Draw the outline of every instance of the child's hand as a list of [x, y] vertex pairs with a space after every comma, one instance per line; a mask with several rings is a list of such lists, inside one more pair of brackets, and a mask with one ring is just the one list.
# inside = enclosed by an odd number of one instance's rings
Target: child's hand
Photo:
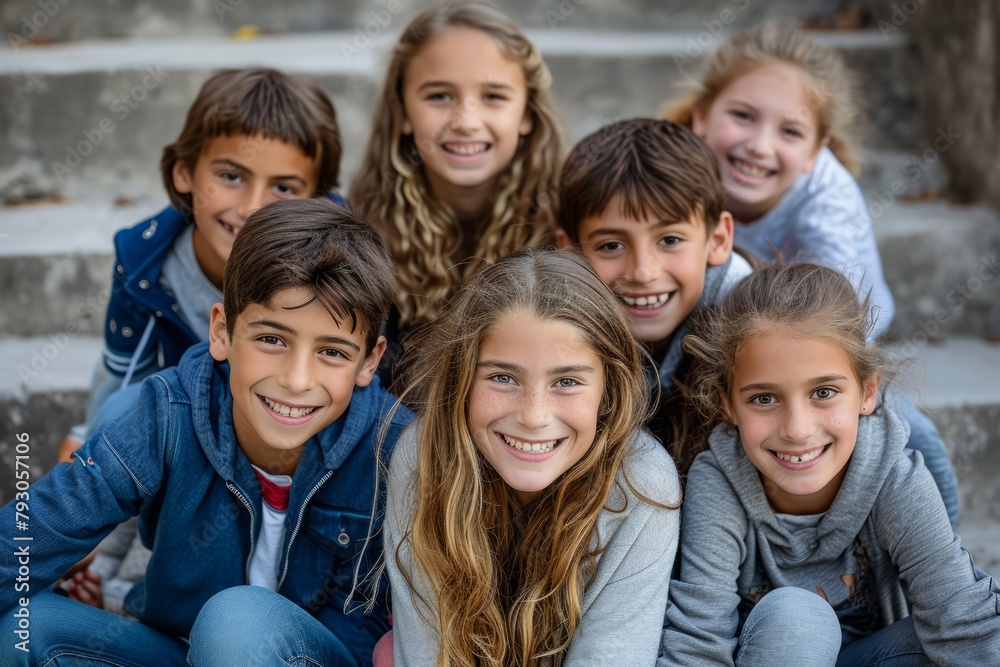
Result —
[[77, 572], [63, 582], [62, 586], [70, 598], [97, 608], [103, 608], [103, 595], [101, 589], [101, 576], [89, 569], [81, 572]]

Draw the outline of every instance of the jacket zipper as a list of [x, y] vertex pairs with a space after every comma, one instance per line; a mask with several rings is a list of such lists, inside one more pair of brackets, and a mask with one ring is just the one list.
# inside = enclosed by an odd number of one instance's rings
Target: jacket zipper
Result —
[[295, 527], [289, 539], [288, 546], [285, 555], [285, 562], [281, 577], [277, 585], [277, 590], [280, 591], [285, 580], [289, 565], [291, 548], [300, 529], [304, 514], [309, 502], [313, 496], [334, 472], [333, 470], [329, 470], [316, 484], [310, 491], [305, 498], [301, 506]]
[[252, 506], [249, 502], [233, 483], [227, 481], [227, 487], [242, 503], [248, 510], [250, 517], [250, 550], [247, 558], [245, 570], [245, 582], [249, 584], [250, 567], [255, 545], [255, 518]]

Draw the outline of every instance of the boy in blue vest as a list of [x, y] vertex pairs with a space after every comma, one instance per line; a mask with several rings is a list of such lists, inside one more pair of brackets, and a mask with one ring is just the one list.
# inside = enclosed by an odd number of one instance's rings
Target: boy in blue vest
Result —
[[[135, 407], [97, 432], [77, 453], [74, 463], [61, 465], [32, 485], [21, 500], [31, 507], [26, 529], [14, 531], [16, 500], [0, 510], [4, 556], [0, 558], [0, 580], [12, 583], [0, 592], [2, 664], [39, 664], [74, 657], [90, 664], [195, 665], [273, 663], [304, 655], [323, 665], [367, 664], [376, 640], [389, 629], [384, 595], [378, 595], [371, 615], [344, 613], [356, 577], [369, 571], [381, 547], [363, 547], [381, 519], [380, 499], [375, 496], [378, 461], [386, 462], [400, 431], [413, 417], [380, 387], [374, 374], [387, 343], [379, 333], [392, 303], [394, 266], [376, 230], [327, 199], [277, 201], [251, 215], [235, 242], [225, 270], [224, 303], [212, 306], [208, 342], [193, 346], [176, 366], [146, 379]], [[152, 553], [145, 579], [130, 591], [124, 603], [128, 619], [59, 595], [48, 587], [120, 522], [138, 514], [140, 533]], [[30, 554], [30, 582], [18, 591], [13, 584], [19, 572], [18, 548]]]

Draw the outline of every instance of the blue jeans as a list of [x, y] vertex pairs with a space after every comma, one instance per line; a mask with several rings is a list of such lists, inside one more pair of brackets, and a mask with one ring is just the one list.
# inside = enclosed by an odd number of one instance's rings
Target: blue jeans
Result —
[[239, 586], [217, 593], [204, 605], [191, 631], [191, 646], [188, 660], [193, 667], [229, 665], [252, 666], [290, 665], [306, 667], [356, 667], [358, 663], [343, 642], [315, 618], [286, 598], [267, 589], [255, 586]]
[[925, 656], [913, 627], [912, 618], [907, 617], [866, 637], [845, 642], [837, 662], [837, 667], [923, 667], [933, 665]]
[[836, 667], [920, 667], [931, 664], [926, 658], [909, 618], [903, 619], [864, 638], [845, 641], [835, 611], [825, 600], [813, 592], [792, 587], [782, 587], [769, 592], [757, 603], [747, 619], [742, 630], [736, 655], [736, 666], [741, 667]]
[[27, 652], [15, 648], [15, 643], [21, 641], [14, 633], [17, 623], [12, 610], [4, 614], [0, 621], [0, 664], [7, 666], [83, 667], [110, 666], [116, 667], [185, 666], [188, 647], [183, 639], [173, 637], [136, 621], [68, 598], [49, 589], [33, 595], [27, 608], [30, 612], [29, 640]]
[[771, 591], [758, 601], [745, 622], [740, 636], [735, 663], [739, 667], [832, 667], [836, 664], [842, 641], [840, 625], [833, 608], [822, 598], [814, 592], [792, 587], [782, 587]]
[[910, 401], [899, 398], [897, 405], [900, 414], [910, 425], [911, 433], [906, 447], [918, 451], [922, 454], [925, 465], [933, 477], [940, 492], [953, 530], [957, 530], [960, 518], [960, 500], [957, 477], [953, 468], [943, 439], [933, 422]]

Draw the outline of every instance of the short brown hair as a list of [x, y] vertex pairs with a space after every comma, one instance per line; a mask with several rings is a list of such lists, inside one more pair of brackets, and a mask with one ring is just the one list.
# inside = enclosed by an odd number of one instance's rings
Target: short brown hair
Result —
[[226, 70], [214, 75], [204, 83], [188, 112], [184, 127], [176, 141], [164, 148], [160, 166], [164, 184], [173, 206], [186, 213], [192, 212], [192, 196], [177, 191], [173, 183], [173, 166], [179, 161], [192, 169], [207, 142], [218, 136], [240, 134], [277, 138], [299, 147], [309, 157], [318, 160], [317, 193], [327, 193], [338, 186], [341, 145], [335, 110], [331, 101], [316, 83], [308, 79], [290, 76], [275, 69], [254, 69]]
[[668, 121], [638, 118], [610, 124], [587, 136], [576, 145], [564, 164], [561, 181], [558, 223], [575, 244], [578, 240], [579, 223], [587, 217], [601, 214], [616, 195], [620, 195], [625, 216], [638, 220], [654, 218], [673, 221], [694, 220], [699, 215], [703, 218], [709, 232], [713, 231], [723, 211], [724, 192], [717, 159], [706, 144], [687, 128]]
[[310, 290], [338, 324], [350, 317], [353, 331], [366, 326], [366, 354], [372, 350], [384, 324], [392, 303], [395, 286], [393, 263], [380, 235], [373, 226], [359, 219], [346, 209], [325, 198], [274, 201], [251, 214], [234, 242], [230, 258], [225, 267], [223, 284], [224, 304], [228, 335], [232, 338], [237, 316], [253, 303], [269, 307], [274, 296], [284, 289], [302, 287]]

